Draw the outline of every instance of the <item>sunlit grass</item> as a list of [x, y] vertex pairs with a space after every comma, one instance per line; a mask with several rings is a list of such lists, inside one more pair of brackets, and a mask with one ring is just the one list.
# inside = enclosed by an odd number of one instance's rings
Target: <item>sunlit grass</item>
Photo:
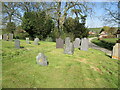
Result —
[[[3, 67], [3, 78], [3, 82], [2, 87], [5, 88], [55, 88], [117, 88], [118, 86], [118, 60], [111, 59], [111, 58], [107, 56], [102, 52], [97, 50], [91, 49], [88, 50], [90, 51], [82, 51], [78, 49], [75, 49], [75, 51], [73, 55], [68, 55], [63, 53], [63, 49], [56, 49], [55, 44], [54, 42], [46, 42], [42, 41], [38, 43], [40, 43], [40, 45], [33, 45], [31, 40], [31, 44], [26, 44], [25, 40], [21, 40], [21, 46], [25, 48], [18, 49], [14, 49], [14, 42], [8, 41], [2, 41], [3, 45], [2, 53], [3, 61], [2, 59]], [[49, 62], [49, 66], [40, 66], [36, 64], [36, 56], [41, 52], [42, 52], [46, 55]]]

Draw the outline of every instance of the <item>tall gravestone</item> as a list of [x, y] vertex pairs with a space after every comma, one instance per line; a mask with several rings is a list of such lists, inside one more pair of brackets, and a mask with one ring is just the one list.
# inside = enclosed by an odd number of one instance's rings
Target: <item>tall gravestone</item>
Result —
[[81, 42], [80, 38], [75, 38], [75, 41], [73, 42], [74, 46], [74, 48], [80, 48], [80, 44]]
[[13, 34], [9, 33], [8, 37], [9, 35], [9, 41], [12, 41], [13, 39]]
[[30, 44], [29, 39], [30, 38], [26, 38], [26, 43], [29, 44]]
[[89, 42], [88, 38], [82, 38], [81, 43], [81, 48], [80, 49], [84, 51], [88, 51], [89, 46]]
[[0, 35], [0, 40], [2, 40], [2, 35]]
[[34, 41], [34, 45], [38, 45], [39, 39], [40, 38], [35, 38]]
[[70, 42], [70, 38], [68, 36], [65, 40], [65, 44], [64, 51], [65, 54], [73, 54], [74, 52], [74, 47], [73, 43]]
[[114, 47], [113, 45], [112, 57], [113, 59], [117, 59], [120, 60], [120, 43], [116, 43]]
[[3, 40], [7, 40], [6, 41], [8, 40], [8, 35], [7, 34], [3, 34]]
[[63, 48], [64, 47], [64, 43], [63, 39], [59, 38], [57, 38], [56, 41], [56, 48]]
[[20, 47], [20, 43], [19, 39], [16, 39], [15, 42], [15, 48], [19, 49]]
[[37, 64], [41, 65], [42, 66], [47, 66], [48, 64], [47, 58], [43, 53], [39, 53], [37, 57], [36, 55], [36, 60]]

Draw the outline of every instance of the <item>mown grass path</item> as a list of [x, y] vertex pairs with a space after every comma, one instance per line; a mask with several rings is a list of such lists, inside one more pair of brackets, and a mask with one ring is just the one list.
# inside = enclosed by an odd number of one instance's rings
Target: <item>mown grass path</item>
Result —
[[[38, 45], [26, 44], [25, 40], [21, 40], [21, 46], [25, 48], [18, 49], [14, 49], [14, 42], [8, 41], [2, 41], [2, 87], [5, 88], [118, 88], [118, 60], [111, 59], [111, 58], [107, 56], [101, 51], [93, 49], [90, 48], [89, 51], [82, 51], [78, 49], [75, 49], [75, 51], [73, 55], [67, 55], [63, 53], [63, 49], [56, 49], [55, 47], [55, 43], [53, 42], [46, 42], [40, 41], [40, 45]], [[47, 56], [49, 63], [49, 65], [44, 67], [36, 64], [36, 57], [40, 52], [45, 52], [43, 53]]]

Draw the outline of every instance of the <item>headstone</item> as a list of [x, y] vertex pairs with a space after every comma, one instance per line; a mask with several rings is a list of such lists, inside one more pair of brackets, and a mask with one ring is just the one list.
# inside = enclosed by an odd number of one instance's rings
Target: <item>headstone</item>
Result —
[[117, 59], [120, 60], [120, 43], [116, 43], [114, 47], [113, 45], [112, 57], [113, 59]]
[[48, 64], [47, 58], [43, 53], [39, 53], [37, 57], [36, 55], [36, 60], [37, 64], [41, 65], [42, 66], [47, 66]]
[[7, 34], [3, 34], [3, 40], [8, 40], [8, 35]]
[[75, 48], [80, 48], [80, 42], [81, 42], [80, 38], [76, 38], [74, 42], [73, 41], [74, 47]]
[[12, 41], [13, 39], [13, 34], [9, 33], [9, 41]]
[[30, 44], [29, 39], [30, 38], [26, 38], [26, 43], [29, 44]]
[[63, 48], [64, 47], [64, 43], [63, 39], [59, 38], [57, 38], [56, 41], [56, 48]]
[[15, 42], [15, 48], [19, 48], [18, 49], [20, 48], [20, 43], [19, 39], [16, 39]]
[[68, 36], [65, 40], [65, 44], [64, 51], [65, 54], [73, 54], [74, 52], [74, 47], [73, 43], [70, 42], [70, 38]]
[[2, 40], [2, 35], [0, 35], [0, 40]]
[[40, 38], [35, 38], [34, 41], [34, 45], [38, 45], [39, 39]]
[[80, 49], [84, 51], [88, 51], [89, 46], [89, 42], [88, 38], [82, 38], [81, 43], [81, 48]]

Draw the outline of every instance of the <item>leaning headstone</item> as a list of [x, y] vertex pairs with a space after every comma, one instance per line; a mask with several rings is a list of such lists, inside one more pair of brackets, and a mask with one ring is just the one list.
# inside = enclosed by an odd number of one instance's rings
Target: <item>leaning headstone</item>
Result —
[[7, 34], [3, 34], [3, 40], [8, 40], [8, 35]]
[[65, 40], [65, 44], [64, 51], [65, 54], [73, 54], [74, 52], [74, 47], [73, 43], [70, 42], [70, 38], [68, 36]]
[[116, 43], [114, 47], [113, 45], [112, 57], [113, 59], [117, 59], [120, 60], [120, 43]]
[[56, 48], [63, 48], [64, 47], [64, 43], [63, 39], [59, 38], [57, 38], [56, 41]]
[[13, 39], [13, 34], [9, 33], [9, 41], [12, 41]]
[[37, 64], [41, 65], [42, 66], [47, 66], [48, 64], [47, 58], [43, 53], [39, 53], [37, 57], [36, 55], [36, 60]]
[[26, 38], [26, 43], [29, 44], [30, 44], [29, 39], [30, 38]]
[[34, 41], [34, 45], [38, 45], [39, 39], [40, 38], [35, 38]]
[[0, 40], [2, 40], [2, 35], [0, 35]]
[[19, 39], [16, 39], [15, 42], [15, 48], [19, 48], [18, 49], [20, 48], [20, 43]]
[[75, 48], [80, 48], [80, 42], [81, 42], [80, 38], [76, 38], [74, 42], [73, 41], [74, 47]]
[[84, 51], [88, 51], [89, 46], [89, 42], [88, 38], [82, 38], [81, 43], [81, 48], [80, 49]]

